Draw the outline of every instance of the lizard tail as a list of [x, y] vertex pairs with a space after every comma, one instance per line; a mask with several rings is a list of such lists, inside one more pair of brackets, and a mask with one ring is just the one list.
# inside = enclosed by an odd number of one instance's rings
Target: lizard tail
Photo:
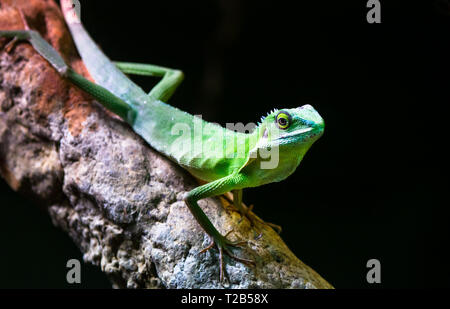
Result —
[[61, 6], [65, 19], [73, 38], [78, 51], [90, 75], [94, 78], [95, 82], [126, 102], [133, 108], [136, 109], [148, 100], [147, 94], [138, 86], [131, 81], [124, 73], [120, 71], [100, 49], [93, 40], [85, 29], [80, 20], [81, 8], [80, 4], [78, 0], [60, 0]]

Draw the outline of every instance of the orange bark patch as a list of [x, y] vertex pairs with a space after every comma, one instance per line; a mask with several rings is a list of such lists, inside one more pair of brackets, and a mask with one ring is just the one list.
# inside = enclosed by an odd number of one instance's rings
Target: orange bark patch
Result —
[[[24, 25], [21, 23], [19, 14], [17, 10], [13, 8], [7, 8], [9, 7], [5, 8], [0, 9], [0, 29], [3, 30], [20, 30], [24, 28]], [[4, 1], [0, 2], [1, 3]]]
[[12, 189], [15, 191], [17, 191], [18, 190], [20, 186], [20, 182], [14, 175], [6, 166], [7, 165], [2, 162], [0, 165], [0, 173], [1, 175]]
[[[58, 5], [53, 0], [0, 0], [0, 30], [18, 30], [25, 29], [19, 10], [21, 10], [30, 28], [39, 32], [61, 55], [74, 70], [91, 80], [87, 70], [78, 55], [63, 17]], [[92, 111], [92, 98], [62, 78], [51, 65], [41, 57], [44, 66], [35, 65], [29, 73], [40, 80], [35, 90], [37, 91], [35, 111], [38, 118], [42, 123], [63, 101], [62, 110], [71, 134], [75, 136], [79, 135], [83, 129], [83, 123]], [[28, 60], [36, 56], [40, 57], [36, 51], [23, 48], [16, 48], [17, 57], [24, 56]]]
[[87, 100], [86, 95], [81, 92], [74, 86], [69, 87], [69, 94], [68, 98], [65, 102], [65, 105], [63, 110], [65, 119], [68, 121], [69, 131], [74, 136], [78, 136], [82, 132], [83, 128], [83, 123], [92, 111], [92, 102]]

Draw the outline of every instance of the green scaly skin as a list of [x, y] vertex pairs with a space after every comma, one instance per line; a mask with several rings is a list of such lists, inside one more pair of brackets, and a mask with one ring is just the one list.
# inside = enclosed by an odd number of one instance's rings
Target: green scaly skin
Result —
[[[153, 65], [130, 63], [113, 63], [100, 51], [83, 27], [73, 8], [71, 0], [61, 0], [61, 5], [67, 22], [79, 52], [95, 83], [89, 81], [68, 67], [58, 53], [34, 30], [12, 31], [0, 31], [0, 37], [10, 37], [31, 42], [35, 49], [57, 69], [59, 73], [75, 84], [84, 91], [90, 94], [107, 108], [118, 115], [154, 148], [187, 170], [196, 177], [208, 182], [187, 193], [185, 201], [196, 220], [213, 241], [202, 253], [216, 245], [219, 251], [220, 265], [220, 281], [224, 277], [223, 253], [243, 263], [252, 265], [253, 261], [236, 257], [231, 253], [230, 248], [245, 242], [232, 242], [217, 230], [196, 202], [202, 199], [223, 194], [232, 191], [235, 195], [239, 210], [243, 213], [243, 208], [239, 206], [242, 196], [242, 189], [280, 181], [293, 173], [312, 144], [324, 133], [324, 122], [320, 115], [309, 105], [290, 109], [275, 110], [263, 118], [255, 130], [248, 134], [236, 132], [202, 120], [165, 103], [171, 96], [184, 77], [181, 71]], [[133, 74], [163, 77], [148, 95], [124, 74]], [[276, 150], [277, 164], [268, 168], [263, 167], [272, 157], [268, 158], [262, 153], [274, 155]], [[187, 148], [182, 145], [192, 145]]]

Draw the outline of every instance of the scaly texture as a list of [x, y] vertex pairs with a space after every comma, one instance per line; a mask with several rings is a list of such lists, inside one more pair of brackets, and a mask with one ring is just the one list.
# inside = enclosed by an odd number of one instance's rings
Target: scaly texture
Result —
[[[248, 249], [235, 252], [239, 256], [256, 259], [256, 268], [250, 268], [230, 260], [226, 263], [230, 284], [221, 285], [218, 280], [217, 254], [214, 250], [203, 254], [197, 253], [208, 244], [209, 240], [192, 216], [182, 199], [184, 193], [196, 186], [195, 181], [180, 168], [153, 150], [125, 124], [60, 77], [57, 72], [26, 43], [19, 43], [8, 53], [3, 48], [6, 40], [1, 39], [0, 44], [0, 173], [14, 190], [33, 197], [46, 207], [54, 223], [67, 231], [83, 253], [85, 261], [99, 266], [109, 277], [115, 287], [147, 288], [219, 288], [225, 286], [233, 288], [332, 288], [325, 280], [295, 257], [275, 232], [267, 228], [262, 239], [250, 241]], [[31, 27], [46, 35], [45, 37], [78, 72], [88, 75], [75, 52], [58, 7], [53, 1], [26, 0], [13, 2], [26, 15]], [[238, 225], [239, 215], [227, 207], [223, 207], [218, 199], [207, 199], [199, 203], [222, 234], [237, 226], [233, 239], [253, 239], [254, 235], [247, 221]], [[19, 13], [11, 5], [12, 1], [2, 0], [0, 10], [0, 30], [24, 29]]]

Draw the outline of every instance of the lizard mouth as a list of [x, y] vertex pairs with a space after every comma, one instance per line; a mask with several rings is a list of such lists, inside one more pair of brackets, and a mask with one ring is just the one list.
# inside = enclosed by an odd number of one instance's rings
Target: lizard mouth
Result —
[[308, 128], [303, 129], [280, 136], [278, 139], [288, 139], [311, 131], [314, 129], [312, 127], [308, 127]]

